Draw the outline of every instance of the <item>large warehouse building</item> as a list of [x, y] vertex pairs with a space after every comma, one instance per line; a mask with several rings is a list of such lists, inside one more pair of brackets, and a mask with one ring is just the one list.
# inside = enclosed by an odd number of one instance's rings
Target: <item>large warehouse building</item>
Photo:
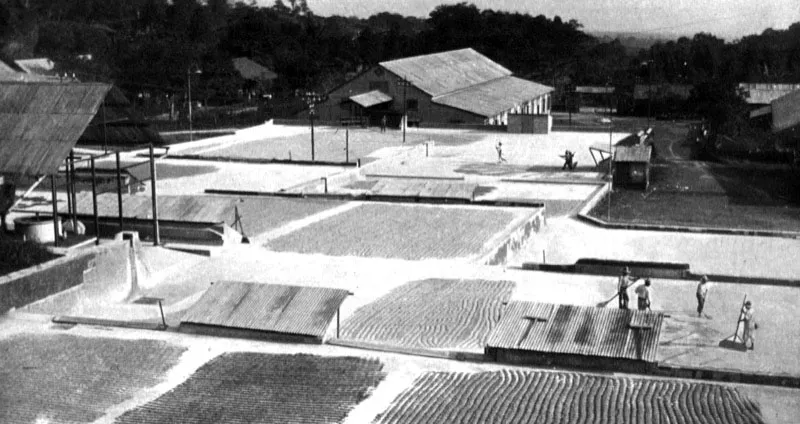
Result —
[[433, 123], [500, 125], [509, 125], [509, 115], [536, 115], [548, 118], [551, 106], [550, 95], [553, 89], [547, 86], [512, 76], [512, 72], [470, 48], [382, 62], [328, 93], [325, 100], [315, 106], [315, 118], [328, 121], [359, 121], [377, 126], [385, 115], [390, 125], [399, 123], [405, 111], [409, 125]]

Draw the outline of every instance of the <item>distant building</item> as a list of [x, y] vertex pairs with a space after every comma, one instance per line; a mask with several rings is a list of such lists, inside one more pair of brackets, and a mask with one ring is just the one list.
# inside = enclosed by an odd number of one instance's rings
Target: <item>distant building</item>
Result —
[[687, 114], [689, 109], [687, 103], [694, 87], [689, 84], [659, 83], [652, 84], [635, 84], [633, 90], [633, 101], [631, 113], [641, 116], [649, 115], [654, 116], [673, 117]]
[[615, 87], [611, 86], [575, 86], [575, 92], [574, 99], [572, 103], [574, 112], [582, 109], [591, 108], [597, 111], [603, 111], [616, 110], [616, 105], [614, 97], [615, 91]]
[[783, 84], [761, 83], [740, 83], [739, 87], [746, 102], [752, 105], [768, 105], [775, 100], [788, 94], [793, 91], [800, 90], [800, 84]]
[[[358, 120], [378, 126], [385, 115], [391, 126], [398, 126], [405, 111], [409, 125], [425, 123], [508, 125], [509, 115], [517, 114], [550, 116], [552, 87], [515, 77], [512, 72], [470, 48], [382, 62], [329, 92], [324, 101], [315, 107], [316, 119], [328, 121]], [[298, 116], [308, 117], [307, 109]]]
[[247, 57], [232, 58], [232, 64], [238, 75], [246, 81], [241, 88], [242, 94], [249, 98], [264, 94], [272, 89], [274, 82], [278, 77], [277, 73]]

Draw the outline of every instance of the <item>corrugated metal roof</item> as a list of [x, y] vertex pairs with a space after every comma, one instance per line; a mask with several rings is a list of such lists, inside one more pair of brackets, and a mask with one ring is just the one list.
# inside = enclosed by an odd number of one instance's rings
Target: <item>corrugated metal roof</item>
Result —
[[652, 154], [652, 145], [638, 145], [636, 146], [616, 146], [615, 151], [615, 162], [649, 162]]
[[464, 199], [471, 200], [478, 185], [473, 183], [446, 181], [403, 180], [384, 179], [377, 182], [371, 189], [371, 193], [379, 195], [396, 196], [429, 197], [443, 198]]
[[760, 116], [769, 115], [772, 113], [772, 109], [771, 105], [767, 105], [758, 108], [750, 112], [750, 118], [755, 118]]
[[437, 96], [495, 79], [512, 75], [511, 71], [496, 63], [471, 48], [462, 49], [399, 59], [380, 63], [380, 65], [401, 78], [405, 78], [418, 88], [432, 96]]
[[796, 90], [773, 101], [772, 106], [773, 131], [781, 131], [795, 126], [800, 124], [800, 90]]
[[436, 103], [468, 111], [486, 117], [491, 117], [508, 110], [515, 106], [534, 99], [553, 91], [551, 87], [515, 77], [509, 76], [478, 84], [443, 96], [435, 97], [431, 100]]
[[322, 339], [338, 309], [349, 293], [345, 290], [317, 287], [310, 287], [225, 281], [213, 283], [213, 284], [183, 317], [181, 322], [291, 334], [312, 336]]
[[739, 88], [744, 91], [744, 95], [745, 101], [749, 104], [769, 104], [773, 101], [794, 91], [800, 90], [800, 84], [781, 84], [759, 83], [740, 83]]
[[104, 84], [30, 82], [0, 82], [0, 172], [30, 175], [53, 174], [77, 141], [95, 115], [110, 86]]
[[[510, 302], [502, 314], [501, 320], [489, 338], [486, 346], [494, 348], [524, 350], [539, 352], [569, 354], [618, 358], [655, 362], [663, 315], [659, 313], [568, 305], [557, 305], [533, 302], [516, 302]], [[653, 327], [649, 330], [631, 328], [631, 322], [639, 324], [644, 322]]]
[[232, 59], [233, 66], [242, 77], [249, 80], [260, 81], [265, 81], [272, 80], [277, 78], [277, 74], [269, 69], [246, 57], [240, 57]]
[[392, 97], [386, 94], [379, 90], [373, 90], [368, 92], [359, 94], [357, 95], [351, 96], [348, 98], [361, 106], [367, 108], [376, 105], [392, 101]]
[[[234, 208], [238, 202], [238, 198], [210, 196], [191, 196], [170, 195], [158, 197], [159, 220], [197, 223], [216, 224], [228, 221], [234, 216]], [[123, 214], [126, 219], [152, 219], [152, 204], [150, 196], [142, 195], [123, 195]], [[118, 202], [116, 193], [105, 193], [98, 195], [98, 216], [106, 218], [118, 218]], [[76, 196], [78, 214], [87, 215], [93, 214], [93, 206], [91, 193], [81, 192]], [[59, 210], [62, 213], [66, 213], [66, 206], [62, 205]]]
[[610, 94], [615, 92], [615, 87], [595, 86], [576, 86], [575, 91], [576, 93], [597, 94]]

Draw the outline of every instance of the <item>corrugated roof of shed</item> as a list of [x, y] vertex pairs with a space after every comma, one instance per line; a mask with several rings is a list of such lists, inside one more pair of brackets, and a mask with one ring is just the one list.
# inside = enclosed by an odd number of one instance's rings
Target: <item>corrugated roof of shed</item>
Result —
[[800, 90], [796, 90], [785, 95], [773, 101], [771, 105], [772, 109], [773, 131], [782, 131], [800, 124]]
[[648, 145], [638, 145], [636, 146], [616, 146], [615, 151], [615, 162], [649, 162], [652, 154], [652, 146]]
[[517, 105], [535, 99], [554, 90], [551, 87], [512, 76], [508, 76], [488, 81], [432, 99], [434, 103], [440, 104], [468, 111], [486, 117], [490, 117], [508, 110]]
[[325, 333], [341, 304], [349, 294], [347, 290], [316, 287], [311, 287], [226, 281], [221, 281], [213, 284], [189, 310], [182, 319], [182, 323], [189, 323], [317, 337], [322, 339]]
[[106, 84], [31, 82], [0, 82], [0, 172], [29, 175], [42, 175], [54, 173], [92, 120], [110, 87]]
[[510, 76], [512, 72], [474, 50], [470, 48], [410, 57], [380, 63], [381, 66], [400, 77], [405, 78], [415, 86], [432, 96], [439, 96], [457, 90], [502, 77]]
[[[487, 346], [493, 348], [523, 350], [538, 352], [619, 358], [655, 362], [663, 317], [661, 313], [636, 311], [569, 305], [557, 305], [534, 302], [524, 302], [516, 301], [509, 303], [503, 312], [501, 320], [489, 338]], [[630, 327], [631, 322], [640, 323], [644, 321], [652, 325], [652, 330], [637, 330]], [[649, 315], [646, 317], [637, 317], [637, 315]]]

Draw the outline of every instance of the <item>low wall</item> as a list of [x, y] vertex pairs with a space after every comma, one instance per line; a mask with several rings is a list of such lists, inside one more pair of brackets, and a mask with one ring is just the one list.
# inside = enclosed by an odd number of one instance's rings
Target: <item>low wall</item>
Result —
[[601, 370], [632, 373], [654, 373], [656, 369], [656, 364], [644, 361], [621, 358], [614, 358], [586, 355], [538, 352], [515, 349], [506, 349], [486, 347], [486, 356], [495, 362], [518, 365], [533, 365], [550, 367], [554, 366], [585, 370], [586, 369]]
[[425, 157], [431, 153], [434, 146], [434, 142], [430, 141], [425, 143], [417, 144], [389, 157], [380, 159], [363, 165], [359, 168], [352, 169], [333, 174], [326, 177], [305, 182], [285, 189], [286, 191], [294, 193], [325, 193], [325, 180], [327, 180], [327, 185], [328, 191], [334, 191], [334, 187], [345, 185], [358, 180], [362, 179], [364, 175], [378, 169], [383, 161], [392, 160], [401, 160], [413, 157]]
[[114, 286], [116, 281], [126, 283], [130, 280], [130, 258], [128, 242], [119, 242], [93, 248], [73, 255], [60, 258], [23, 270], [9, 274], [0, 278], [0, 313], [4, 313], [13, 308], [19, 308], [71, 288], [84, 284], [92, 284]]
[[228, 338], [236, 338], [267, 341], [285, 343], [308, 344], [322, 344], [323, 340], [312, 336], [273, 332], [239, 328], [210, 325], [191, 323], [181, 323], [179, 327], [180, 331], [186, 333]]
[[543, 208], [534, 213], [527, 219], [511, 231], [502, 239], [503, 241], [493, 248], [478, 261], [487, 265], [499, 265], [506, 264], [510, 256], [522, 249], [533, 233], [538, 233], [545, 224], [544, 210]]

